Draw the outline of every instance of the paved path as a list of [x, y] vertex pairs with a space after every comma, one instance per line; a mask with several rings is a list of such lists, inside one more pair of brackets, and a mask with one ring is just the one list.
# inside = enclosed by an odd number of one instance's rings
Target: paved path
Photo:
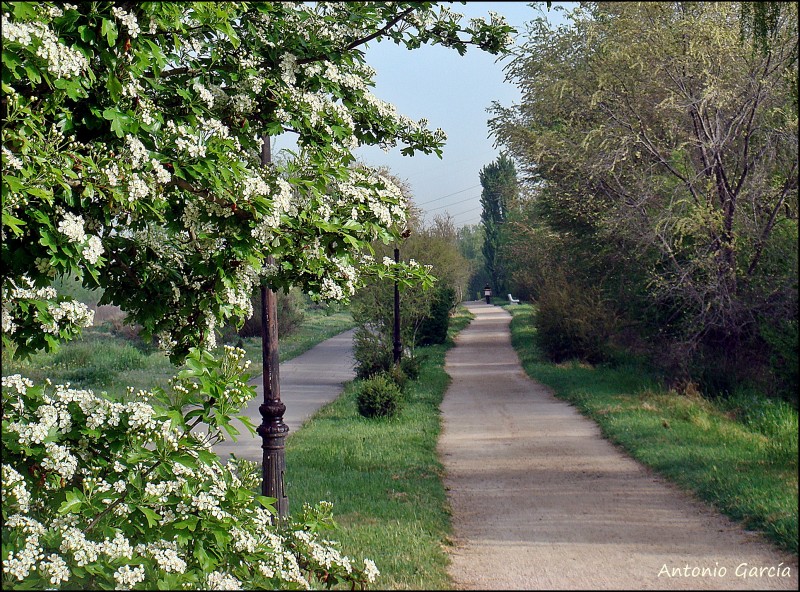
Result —
[[[510, 343], [509, 329], [510, 315], [501, 308], [480, 303], [466, 303], [477, 318], [457, 336], [456, 347], [448, 352], [445, 369], [453, 379], [442, 404], [443, 432], [439, 443], [453, 512], [455, 542], [450, 573], [459, 589], [472, 589], [798, 589], [797, 560], [774, 550], [714, 511], [654, 475], [603, 439], [597, 426], [566, 403], [555, 398], [545, 387], [527, 378]], [[790, 569], [791, 577], [770, 577], [767, 570], [759, 577], [736, 577], [744, 563], [748, 575], [752, 567]]]
[[[354, 330], [349, 330], [325, 341], [299, 356], [280, 364], [279, 374], [281, 399], [286, 407], [284, 422], [290, 427], [289, 436], [297, 431], [306, 420], [325, 404], [336, 399], [342, 391], [344, 383], [354, 378], [352, 344]], [[240, 457], [261, 463], [263, 455], [261, 447], [262, 440], [258, 435], [250, 436], [237, 420], [234, 424], [243, 432], [236, 442], [226, 441], [214, 446], [214, 450], [225, 460], [231, 452]], [[251, 384], [257, 385], [257, 395], [249, 403], [245, 411], [257, 427], [263, 421], [257, 407], [263, 402], [262, 376], [251, 379]]]

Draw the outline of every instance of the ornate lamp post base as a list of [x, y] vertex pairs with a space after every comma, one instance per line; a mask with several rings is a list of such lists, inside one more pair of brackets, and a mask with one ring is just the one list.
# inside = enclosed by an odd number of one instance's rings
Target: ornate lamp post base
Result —
[[289, 431], [288, 426], [282, 421], [286, 406], [279, 400], [270, 400], [259, 406], [259, 410], [264, 422], [257, 428], [257, 432], [263, 439], [262, 447], [263, 451], [262, 472], [262, 495], [276, 499], [275, 506], [280, 520], [288, 516], [288, 498], [285, 491], [285, 438]]

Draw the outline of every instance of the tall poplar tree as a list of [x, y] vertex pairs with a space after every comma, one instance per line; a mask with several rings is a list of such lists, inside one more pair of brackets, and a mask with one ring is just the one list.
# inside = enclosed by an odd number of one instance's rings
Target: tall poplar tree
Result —
[[517, 196], [518, 190], [515, 164], [506, 154], [502, 154], [495, 161], [483, 167], [478, 175], [482, 186], [481, 203], [483, 209], [481, 217], [485, 232], [485, 236], [482, 250], [485, 258], [487, 271], [490, 277], [493, 289], [498, 293], [502, 293], [505, 287], [505, 280], [498, 252], [500, 244], [500, 234], [502, 226], [505, 222], [508, 208]]

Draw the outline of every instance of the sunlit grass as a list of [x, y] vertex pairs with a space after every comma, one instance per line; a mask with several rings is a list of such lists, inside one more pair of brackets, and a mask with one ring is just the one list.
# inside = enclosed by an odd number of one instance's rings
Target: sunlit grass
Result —
[[[453, 340], [445, 344], [417, 349], [424, 358], [419, 379], [409, 383], [403, 411], [395, 419], [365, 419], [358, 414], [355, 398], [355, 383], [350, 383], [338, 399], [322, 408], [303, 428], [288, 438], [286, 453], [286, 486], [290, 496], [290, 510], [299, 509], [304, 502], [313, 503], [323, 500], [332, 502], [340, 528], [334, 537], [341, 542], [343, 552], [354, 557], [367, 557], [375, 561], [382, 573], [375, 587], [381, 589], [447, 589], [451, 586], [446, 570], [448, 561], [444, 546], [451, 535], [450, 514], [442, 479], [443, 468], [435, 452], [441, 424], [439, 406], [451, 378], [443, 371], [444, 357]], [[468, 324], [469, 316], [464, 309], [451, 322], [450, 336]]]
[[714, 403], [696, 394], [680, 394], [662, 389], [644, 368], [636, 366], [596, 367], [574, 363], [554, 365], [544, 361], [534, 341], [533, 306], [521, 305], [507, 308], [512, 314], [512, 342], [529, 376], [551, 387], [557, 396], [570, 402], [598, 423], [606, 437], [626, 450], [635, 458], [684, 488], [693, 492], [748, 528], [761, 531], [784, 549], [798, 553], [798, 413], [786, 403], [768, 400], [756, 393]]
[[[293, 358], [307, 351], [317, 344], [355, 326], [349, 310], [338, 311], [327, 315], [324, 310], [310, 309], [305, 312], [304, 320], [296, 330], [286, 336], [280, 336], [279, 330], [279, 360], [283, 362]], [[246, 358], [251, 361], [250, 371], [254, 376], [262, 373], [261, 342], [261, 337], [250, 337], [241, 340], [241, 344], [236, 343], [232, 345], [240, 345], [246, 352]]]
[[[107, 327], [85, 329], [83, 335], [63, 344], [55, 353], [39, 352], [27, 360], [13, 359], [4, 348], [2, 357], [3, 375], [20, 374], [39, 384], [48, 378], [55, 384], [70, 383], [73, 387], [106, 392], [116, 397], [125, 398], [129, 386], [136, 390], [150, 390], [156, 387], [169, 389], [169, 380], [181, 369], [171, 363], [165, 354], [132, 335], [126, 337], [110, 332]], [[352, 327], [353, 321], [349, 311], [339, 311], [327, 316], [322, 310], [308, 310], [304, 320], [294, 333], [279, 338], [279, 360], [286, 361], [306, 351], [318, 343]], [[248, 360], [252, 361], [249, 371], [254, 376], [261, 373], [261, 338], [249, 338], [241, 341]]]

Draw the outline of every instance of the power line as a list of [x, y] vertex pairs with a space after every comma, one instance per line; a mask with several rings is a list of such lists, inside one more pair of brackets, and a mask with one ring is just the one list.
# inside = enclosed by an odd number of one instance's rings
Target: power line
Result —
[[480, 195], [474, 195], [470, 197], [450, 204], [442, 206], [438, 206], [435, 208], [431, 208], [425, 210], [429, 212], [449, 207], [463, 203], [480, 197]]
[[479, 184], [474, 186], [473, 186], [438, 198], [431, 200], [428, 201], [417, 205], [421, 206], [438, 201], [457, 194], [462, 193], [471, 189], [473, 189], [481, 185]]
[[453, 215], [453, 217], [457, 217], [462, 215], [465, 214], [470, 213], [482, 208], [482, 206], [477, 206], [477, 207], [466, 210], [463, 211]]

